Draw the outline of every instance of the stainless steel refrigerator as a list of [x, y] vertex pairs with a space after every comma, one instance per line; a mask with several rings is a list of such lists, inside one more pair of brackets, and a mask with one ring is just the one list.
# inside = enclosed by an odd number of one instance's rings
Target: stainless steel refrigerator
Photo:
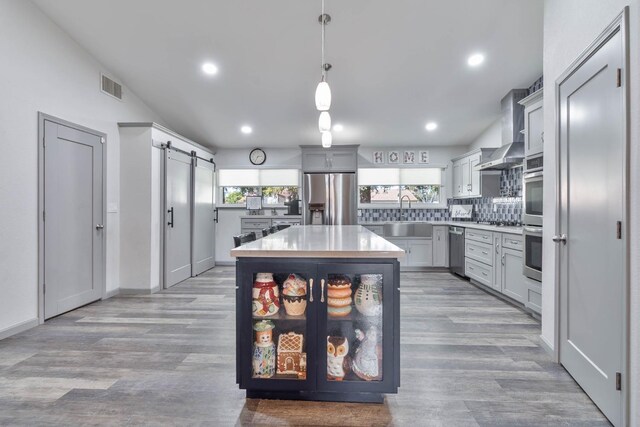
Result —
[[305, 173], [303, 183], [303, 223], [307, 225], [320, 223], [326, 225], [357, 225], [357, 189], [355, 173], [333, 173], [329, 174], [315, 173]]

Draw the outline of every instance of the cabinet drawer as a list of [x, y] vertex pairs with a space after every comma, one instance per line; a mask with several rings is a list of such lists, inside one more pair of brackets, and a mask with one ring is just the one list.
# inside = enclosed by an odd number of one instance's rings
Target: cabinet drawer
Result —
[[250, 219], [242, 218], [241, 221], [241, 228], [246, 229], [244, 228], [261, 229], [271, 227], [271, 220], [269, 219]]
[[536, 313], [541, 314], [541, 283], [535, 281], [528, 278], [526, 278], [527, 292], [525, 306]]
[[502, 234], [502, 246], [508, 248], [520, 251], [524, 250], [523, 249], [522, 235], [508, 234]]
[[465, 257], [471, 258], [475, 260], [491, 266], [493, 265], [493, 260], [492, 245], [489, 243], [484, 243], [472, 241], [465, 241]]
[[490, 287], [492, 287], [492, 283], [493, 271], [492, 267], [481, 263], [469, 258], [465, 258], [465, 274], [466, 276], [475, 280], [480, 283]]
[[480, 242], [485, 242], [491, 245], [492, 241], [492, 232], [490, 231], [476, 229], [466, 228], [465, 231], [465, 238], [468, 240], [472, 240]]

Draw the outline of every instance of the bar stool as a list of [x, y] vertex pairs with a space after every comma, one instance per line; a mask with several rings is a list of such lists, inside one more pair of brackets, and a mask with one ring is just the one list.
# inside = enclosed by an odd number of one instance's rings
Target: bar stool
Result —
[[251, 233], [247, 233], [239, 235], [233, 237], [234, 241], [234, 247], [237, 247], [236, 248], [245, 243], [251, 242], [256, 240], [256, 233], [254, 232], [249, 232]]
[[270, 234], [272, 234], [271, 228], [264, 228], [263, 230], [262, 228], [262, 233], [263, 237], [268, 236]]

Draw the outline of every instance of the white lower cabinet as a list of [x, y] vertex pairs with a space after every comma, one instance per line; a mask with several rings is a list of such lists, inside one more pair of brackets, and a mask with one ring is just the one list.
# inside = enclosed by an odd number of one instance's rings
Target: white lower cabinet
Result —
[[522, 252], [506, 248], [502, 248], [502, 257], [501, 261], [502, 277], [502, 293], [519, 302], [525, 305], [527, 291], [522, 268]]
[[526, 299], [524, 303], [525, 307], [541, 315], [541, 283], [527, 277], [524, 277], [524, 280], [526, 288]]
[[429, 267], [433, 266], [433, 244], [432, 239], [413, 239], [407, 241], [408, 253], [407, 266], [412, 267]]
[[414, 238], [410, 239], [394, 238], [387, 238], [387, 240], [405, 251], [405, 256], [400, 259], [400, 267], [433, 267], [433, 242], [431, 238]]
[[465, 238], [465, 273], [467, 277], [500, 293], [522, 304], [533, 312], [540, 313], [541, 307], [541, 284], [529, 279], [524, 276], [522, 270], [523, 263], [522, 242], [522, 236], [506, 233], [490, 232], [483, 230], [475, 230], [467, 228]]
[[449, 267], [448, 256], [448, 226], [433, 226], [433, 267]]

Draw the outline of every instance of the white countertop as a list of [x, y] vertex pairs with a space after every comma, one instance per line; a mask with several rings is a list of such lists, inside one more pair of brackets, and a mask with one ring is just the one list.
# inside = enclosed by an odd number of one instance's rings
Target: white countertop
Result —
[[230, 253], [232, 257], [313, 258], [401, 258], [406, 253], [400, 248], [360, 225], [340, 226], [311, 225], [309, 226], [294, 226], [233, 249]]
[[301, 219], [301, 215], [283, 215], [285, 214], [277, 215], [266, 214], [260, 215], [250, 215], [246, 214], [240, 216], [241, 218], [260, 219], [293, 219], [291, 220]]
[[[485, 230], [495, 232], [499, 232], [511, 234], [522, 234], [523, 228], [514, 226], [501, 226], [482, 224], [477, 224], [476, 222], [466, 221], [412, 221], [410, 222], [422, 223], [426, 223], [434, 225], [447, 226], [452, 225], [469, 228]], [[382, 226], [387, 223], [392, 223], [397, 221], [374, 221], [370, 222], [360, 222], [360, 225], [367, 226]]]

